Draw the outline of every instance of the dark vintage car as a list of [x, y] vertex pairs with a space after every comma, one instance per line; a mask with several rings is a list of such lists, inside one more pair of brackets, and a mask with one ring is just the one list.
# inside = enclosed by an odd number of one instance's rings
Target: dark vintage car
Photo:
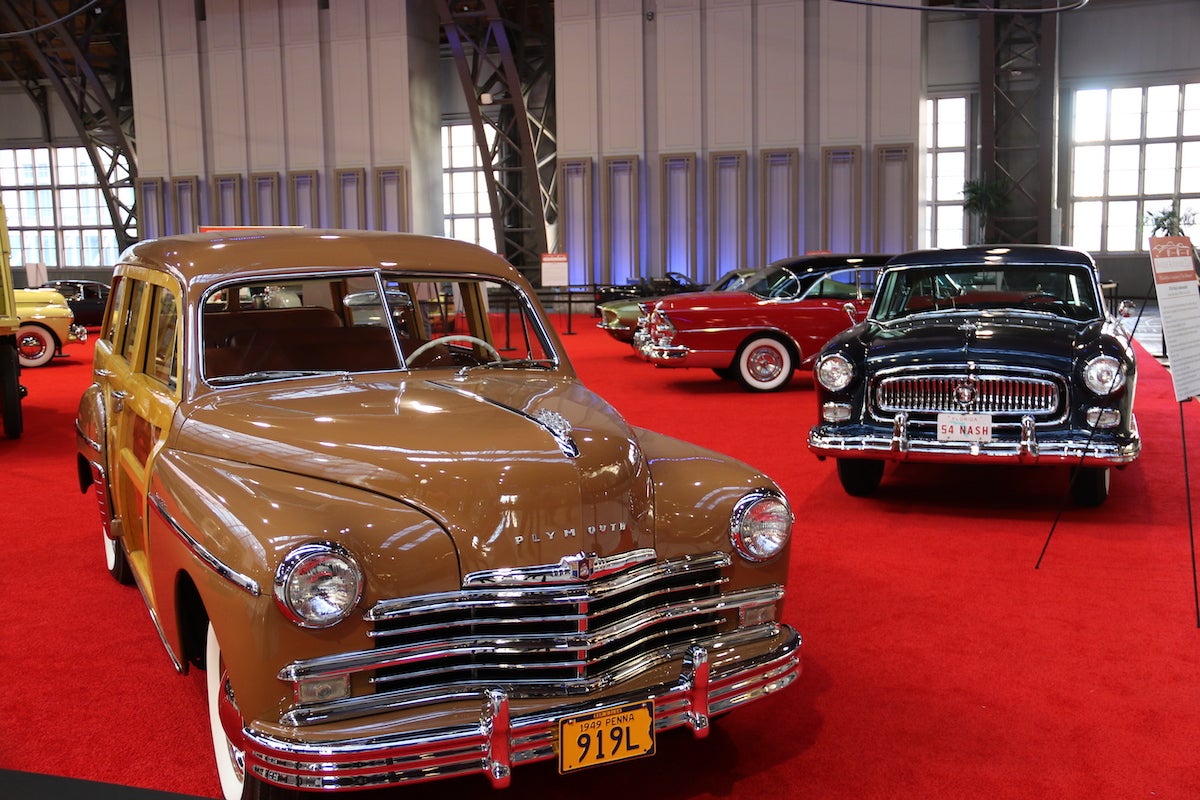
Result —
[[[661, 296], [647, 297], [624, 298], [603, 302], [597, 307], [601, 318], [596, 326], [618, 341], [633, 345], [635, 333], [644, 315], [643, 309], [657, 301]], [[733, 291], [742, 287], [747, 279], [757, 271], [756, 270], [731, 270], [725, 273], [704, 290], [708, 292]]]
[[664, 276], [645, 278], [625, 284], [600, 285], [595, 287], [594, 292], [595, 311], [598, 315], [601, 304], [615, 300], [657, 296], [701, 290], [702, 286], [683, 273], [675, 272], [667, 272]]
[[736, 379], [749, 390], [772, 391], [786, 386], [798, 366], [811, 362], [825, 342], [864, 315], [874, 293], [876, 274], [888, 255], [808, 255], [775, 262], [749, 278], [738, 291], [719, 293], [706, 292], [675, 295], [661, 299], [647, 317], [645, 334], [634, 340], [640, 354], [658, 367], [707, 367], [724, 379]]
[[75, 323], [88, 327], [95, 327], [101, 324], [110, 291], [109, 285], [98, 281], [78, 279], [59, 279], [46, 282], [42, 288], [53, 289], [61, 293], [65, 298], [74, 315]]
[[734, 459], [628, 424], [610, 405], [581, 384], [527, 280], [494, 253], [451, 239], [362, 231], [242, 230], [144, 241], [125, 251], [116, 267], [112, 301], [95, 347], [94, 381], [81, 398], [77, 423], [79, 484], [95, 490], [108, 569], [115, 579], [138, 586], [176, 670], [205, 669], [217, 773], [227, 799], [348, 790], [476, 774], [503, 788], [517, 765], [552, 759], [565, 772], [653, 754], [658, 733], [679, 727], [706, 736], [711, 718], [786, 687], [801, 673], [800, 636], [782, 617], [793, 515], [779, 487], [764, 474]]
[[864, 497], [878, 488], [886, 461], [1040, 464], [1072, 467], [1072, 496], [1079, 505], [1100, 505], [1108, 496], [1110, 468], [1124, 466], [1138, 457], [1141, 445], [1133, 410], [1137, 366], [1129, 335], [1103, 302], [1093, 261], [1086, 253], [1071, 249], [1031, 245], [989, 246], [915, 252], [894, 258], [881, 276], [879, 290], [866, 320], [831, 340], [814, 367], [819, 415], [807, 442], [818, 458], [835, 458], [840, 481], [849, 494]]

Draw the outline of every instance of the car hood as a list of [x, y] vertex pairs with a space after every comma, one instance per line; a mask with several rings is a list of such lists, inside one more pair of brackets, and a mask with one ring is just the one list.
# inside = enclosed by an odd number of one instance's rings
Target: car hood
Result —
[[178, 449], [333, 481], [390, 497], [416, 508], [438, 521], [455, 541], [464, 574], [483, 569], [551, 563], [583, 551], [604, 555], [653, 546], [652, 486], [648, 466], [630, 427], [606, 402], [574, 380], [554, 376], [480, 371], [460, 378], [448, 373], [441, 380], [399, 375], [391, 378], [313, 379], [247, 386], [221, 392], [195, 407], [180, 426], [171, 446]]
[[1068, 374], [1073, 356], [1082, 342], [1095, 338], [1102, 323], [1083, 324], [1043, 314], [1000, 315], [985, 312], [976, 314], [961, 313], [901, 320], [883, 325], [867, 324], [867, 357], [873, 370], [921, 364], [966, 362], [1036, 365]]

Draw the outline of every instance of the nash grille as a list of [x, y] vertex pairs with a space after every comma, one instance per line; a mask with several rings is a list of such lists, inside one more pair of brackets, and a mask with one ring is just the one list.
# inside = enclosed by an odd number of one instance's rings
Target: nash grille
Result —
[[880, 378], [873, 393], [873, 406], [877, 415], [904, 412], [919, 414], [954, 413], [987, 413], [1000, 416], [1011, 415], [1015, 418], [1028, 415], [1038, 419], [1052, 418], [1062, 413], [1064, 390], [1060, 381], [1051, 376], [969, 374], [899, 374]]

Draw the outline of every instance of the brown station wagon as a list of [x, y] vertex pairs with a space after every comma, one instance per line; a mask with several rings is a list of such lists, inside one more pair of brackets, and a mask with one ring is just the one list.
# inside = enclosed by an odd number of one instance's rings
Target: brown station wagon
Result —
[[95, 487], [111, 575], [139, 587], [176, 669], [206, 669], [211, 727], [223, 792], [231, 798], [359, 788], [480, 773], [502, 788], [516, 764], [555, 759], [562, 772], [653, 754], [658, 732], [683, 726], [705, 736], [712, 717], [787, 686], [801, 673], [800, 637], [782, 618], [793, 513], [773, 480], [736, 460], [627, 424], [605, 401], [581, 385], [528, 283], [502, 259], [470, 244], [413, 235], [341, 231], [241, 230], [146, 241], [129, 248], [115, 268], [112, 297], [96, 346], [94, 382], [82, 399], [77, 422], [81, 487]]

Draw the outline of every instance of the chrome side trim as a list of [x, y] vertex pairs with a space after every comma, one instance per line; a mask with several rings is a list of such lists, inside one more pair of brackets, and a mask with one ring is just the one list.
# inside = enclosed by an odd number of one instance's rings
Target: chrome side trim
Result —
[[255, 597], [261, 595], [261, 590], [257, 582], [226, 565], [206, 549], [180, 525], [168, 512], [165, 501], [158, 494], [151, 494], [148, 499], [150, 503], [181, 541], [207, 566], [220, 576], [235, 586]]

